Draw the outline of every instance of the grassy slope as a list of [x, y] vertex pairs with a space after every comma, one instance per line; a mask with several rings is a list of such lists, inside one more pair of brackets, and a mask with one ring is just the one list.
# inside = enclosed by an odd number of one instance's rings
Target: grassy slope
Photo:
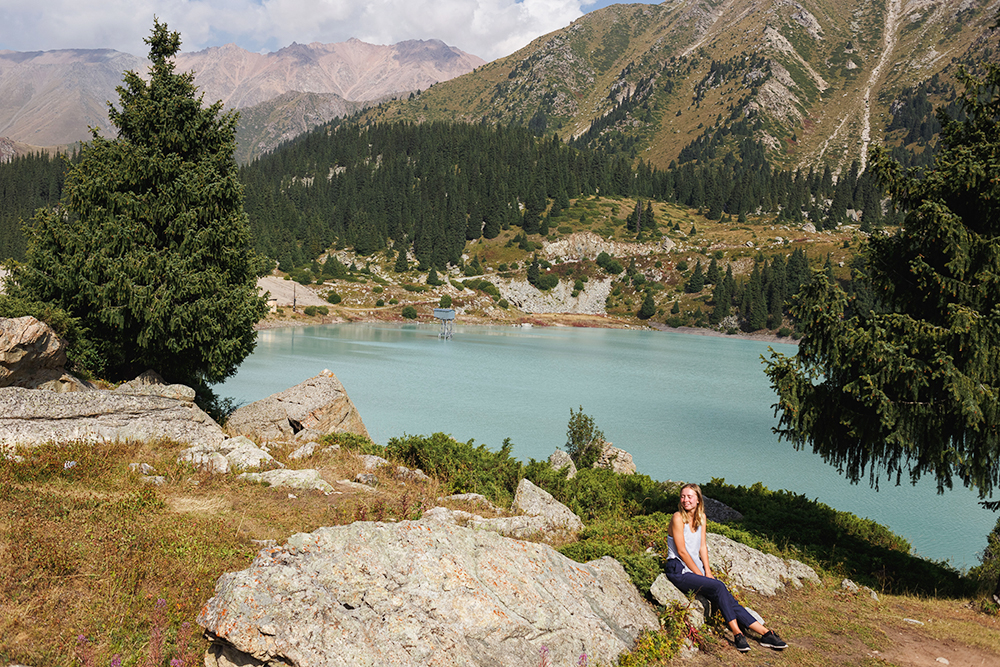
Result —
[[[49, 447], [29, 452], [26, 463], [0, 462], [0, 664], [15, 662], [34, 666], [107, 665], [118, 654], [125, 665], [164, 664], [171, 658], [187, 666], [198, 664], [206, 644], [190, 626], [221, 573], [247, 567], [263, 540], [283, 540], [293, 533], [360, 520], [397, 520], [413, 518], [451, 488], [441, 481], [405, 485], [380, 472], [379, 492], [358, 494], [343, 486], [334, 495], [270, 488], [240, 481], [235, 474], [215, 477], [197, 474], [174, 461], [182, 446], [169, 441], [144, 444]], [[949, 657], [951, 664], [989, 664], [1000, 639], [998, 617], [974, 611], [967, 600], [881, 594], [876, 602], [867, 593], [849, 594], [840, 588], [843, 570], [825, 570], [818, 563], [823, 583], [771, 597], [740, 594], [792, 643], [780, 660], [789, 665], [867, 664], [914, 664], [924, 654]], [[728, 646], [727, 632], [705, 630], [705, 653], [687, 664], [771, 664], [776, 655], [761, 649], [742, 657]], [[328, 481], [354, 478], [362, 464], [346, 449], [291, 463], [286, 450], [271, 452], [292, 467], [316, 467]], [[128, 464], [139, 461], [152, 464], [167, 482], [158, 488], [146, 485]], [[164, 639], [163, 649], [156, 649], [156, 633]], [[903, 618], [920, 619], [925, 625], [908, 624]], [[150, 651], [160, 659], [148, 662]]]
[[[665, 168], [693, 138], [724, 121], [733, 105], [744, 110], [751, 101], [765, 109], [767, 134], [774, 139], [772, 156], [779, 165], [796, 166], [826, 161], [845, 167], [860, 156], [864, 96], [886, 43], [885, 18], [888, 0], [877, 0], [859, 5], [838, 0], [811, 0], [802, 4], [726, 0], [717, 3], [693, 1], [646, 5], [616, 5], [592, 12], [565, 28], [539, 38], [512, 55], [491, 62], [466, 75], [432, 86], [414, 99], [389, 103], [366, 112], [367, 121], [393, 120], [527, 123], [540, 108], [548, 115], [547, 132], [576, 137], [609, 111], [644, 78], [656, 76], [657, 88], [648, 109], [635, 114], [615, 129], [639, 139], [635, 154]], [[984, 8], [971, 7], [956, 18], [957, 1], [922, 9], [900, 12], [894, 46], [870, 94], [872, 139], [881, 140], [892, 102], [900, 91], [941, 72], [950, 80], [957, 70], [952, 61], [997, 40], [982, 38], [992, 20]], [[709, 84], [699, 104], [694, 102], [698, 84], [706, 80], [712, 61], [741, 63], [750, 54], [762, 54], [787, 70], [792, 81], [776, 93], [754, 97], [742, 70], [726, 81]], [[809, 21], [797, 13], [804, 6], [822, 29], [810, 35]], [[774, 114], [778, 100], [796, 109], [791, 118]], [[784, 36], [784, 45], [764, 35], [768, 28]], [[671, 76], [678, 85], [667, 95], [661, 85]]]

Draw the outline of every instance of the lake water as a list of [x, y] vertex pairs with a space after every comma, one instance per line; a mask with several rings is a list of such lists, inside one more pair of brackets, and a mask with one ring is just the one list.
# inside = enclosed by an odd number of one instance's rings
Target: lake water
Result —
[[[639, 471], [659, 480], [706, 482], [715, 476], [743, 486], [759, 482], [772, 489], [786, 489], [883, 524], [910, 541], [917, 554], [964, 568], [975, 565], [998, 516], [978, 506], [976, 495], [962, 488], [938, 495], [931, 480], [898, 486], [883, 480], [877, 493], [866, 484], [851, 485], [812, 452], [798, 451], [772, 434], [774, 397], [759, 357], [769, 354], [767, 343], [669, 332], [611, 329], [479, 327], [456, 326], [453, 340], [441, 340], [436, 325], [351, 324], [260, 331], [256, 351], [217, 392], [246, 404], [292, 386], [327, 369], [338, 375], [375, 441], [384, 445], [390, 437], [442, 432], [495, 449], [509, 436], [515, 458], [543, 459], [565, 443], [570, 410], [581, 406], [613, 444], [631, 453]], [[777, 344], [774, 349], [793, 355], [794, 346]]]

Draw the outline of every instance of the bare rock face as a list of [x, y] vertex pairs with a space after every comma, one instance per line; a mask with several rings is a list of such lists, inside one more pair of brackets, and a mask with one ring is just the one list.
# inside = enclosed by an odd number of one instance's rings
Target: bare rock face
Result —
[[609, 469], [616, 473], [630, 475], [636, 473], [636, 467], [633, 461], [631, 454], [621, 449], [612, 446], [611, 442], [605, 442], [603, 446], [603, 451], [593, 466], [595, 468], [604, 468]]
[[707, 497], [703, 497], [703, 503], [706, 515], [709, 520], [719, 523], [725, 523], [733, 521], [741, 521], [743, 517], [742, 513], [717, 500]]
[[59, 394], [44, 390], [8, 387], [0, 389], [0, 446], [26, 445], [33, 446], [48, 442], [83, 441], [143, 440], [169, 438], [182, 442], [219, 444], [226, 438], [221, 428], [205, 413], [192, 402], [152, 395], [138, 395], [105, 390], [99, 390]]
[[707, 540], [709, 553], [713, 569], [726, 570], [729, 574], [730, 581], [737, 586], [750, 589], [766, 595], [774, 595], [785, 586], [787, 581], [797, 588], [801, 588], [804, 580], [819, 584], [819, 577], [812, 568], [794, 559], [786, 560], [764, 553], [715, 533], [707, 533]]
[[30, 316], [15, 318], [0, 318], [0, 387], [20, 385], [41, 372], [50, 371], [61, 371], [66, 362], [65, 344], [50, 326]]
[[291, 440], [301, 431], [308, 429], [323, 433], [348, 432], [369, 437], [361, 418], [342, 385], [332, 372], [325, 370], [318, 375], [288, 389], [234, 411], [227, 422], [227, 426], [231, 431], [260, 441], [275, 440]]
[[[520, 513], [516, 516], [487, 518], [465, 511], [436, 507], [424, 513], [424, 522], [458, 525], [479, 530], [489, 530], [510, 538], [549, 541], [555, 539], [564, 539], [575, 534], [584, 528], [582, 520], [567, 507], [555, 499], [552, 495], [525, 479], [520, 480], [510, 511]], [[468, 496], [451, 496], [447, 499], [475, 501], [479, 499]], [[499, 510], [485, 498], [478, 496], [489, 509]]]
[[572, 459], [568, 453], [562, 450], [557, 450], [548, 458], [549, 462], [553, 469], [558, 470], [562, 470], [568, 467], [566, 478], [570, 479], [574, 478], [577, 473], [577, 469]]
[[197, 620], [214, 644], [206, 657], [206, 665], [248, 665], [329, 667], [362, 665], [519, 667], [538, 663], [544, 645], [553, 665], [576, 664], [583, 653], [591, 663], [609, 664], [632, 645], [641, 630], [658, 628], [656, 613], [639, 595], [619, 563], [609, 557], [585, 564], [575, 563], [546, 545], [507, 539], [492, 532], [418, 522], [383, 523], [361, 522], [294, 535], [285, 546], [263, 549], [247, 570], [223, 575]]

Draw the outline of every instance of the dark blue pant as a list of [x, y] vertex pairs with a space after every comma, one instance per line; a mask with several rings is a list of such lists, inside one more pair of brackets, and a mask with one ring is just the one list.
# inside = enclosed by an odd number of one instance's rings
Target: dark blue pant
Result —
[[748, 627], [758, 620], [736, 602], [724, 583], [716, 579], [688, 572], [681, 573], [684, 564], [678, 559], [669, 559], [666, 564], [665, 573], [669, 581], [683, 593], [692, 591], [709, 599], [713, 606], [719, 609], [727, 623], [735, 619], [743, 627]]

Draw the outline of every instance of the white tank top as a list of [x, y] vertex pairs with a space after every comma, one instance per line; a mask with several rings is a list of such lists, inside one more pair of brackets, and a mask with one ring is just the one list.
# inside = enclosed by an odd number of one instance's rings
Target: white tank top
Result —
[[[701, 534], [704, 527], [702, 524], [696, 531], [692, 531], [689, 523], [685, 523], [683, 527], [685, 544], [685, 548], [687, 552], [704, 575], [705, 569], [700, 557], [701, 539]], [[672, 536], [668, 536], [668, 558], [677, 558], [683, 563], [685, 562], [679, 557], [675, 542]], [[688, 573], [693, 572], [684, 563], [683, 572]]]

